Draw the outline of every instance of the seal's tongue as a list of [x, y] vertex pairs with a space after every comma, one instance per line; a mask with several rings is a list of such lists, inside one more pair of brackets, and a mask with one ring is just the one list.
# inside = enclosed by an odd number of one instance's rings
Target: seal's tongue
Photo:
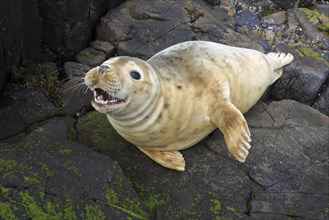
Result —
[[98, 100], [100, 100], [105, 101], [109, 99], [110, 97], [110, 96], [106, 91], [99, 88], [97, 88], [96, 90], [95, 88], [96, 94], [97, 101]]

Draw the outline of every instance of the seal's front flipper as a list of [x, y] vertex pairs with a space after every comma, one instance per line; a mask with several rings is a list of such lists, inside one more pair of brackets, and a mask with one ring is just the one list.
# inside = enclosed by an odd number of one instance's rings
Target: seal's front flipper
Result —
[[141, 151], [156, 162], [163, 166], [168, 168], [173, 169], [180, 171], [184, 171], [185, 169], [185, 161], [182, 154], [178, 151], [156, 151], [146, 150], [142, 148], [138, 147]]
[[244, 163], [249, 153], [250, 146], [249, 142], [251, 142], [250, 136], [250, 132], [246, 121], [244, 117], [240, 111], [230, 102], [226, 101], [218, 104], [219, 105], [216, 109], [210, 116], [211, 120], [216, 124], [224, 135], [225, 141], [229, 151], [237, 160]]

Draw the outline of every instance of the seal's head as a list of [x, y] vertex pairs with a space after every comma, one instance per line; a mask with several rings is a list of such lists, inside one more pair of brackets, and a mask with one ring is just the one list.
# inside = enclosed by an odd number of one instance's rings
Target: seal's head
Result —
[[117, 114], [129, 114], [144, 109], [158, 92], [159, 92], [159, 82], [153, 68], [146, 62], [137, 58], [127, 57], [115, 57], [106, 61], [99, 66], [88, 71], [85, 77], [85, 83], [94, 93], [94, 98], [92, 102], [93, 107], [98, 111], [113, 116]]

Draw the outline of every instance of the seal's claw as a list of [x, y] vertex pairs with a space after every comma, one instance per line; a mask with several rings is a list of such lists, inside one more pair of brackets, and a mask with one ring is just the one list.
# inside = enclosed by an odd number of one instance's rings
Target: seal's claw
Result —
[[249, 151], [248, 151], [250, 148], [251, 147], [250, 144], [244, 141], [241, 145], [239, 150], [238, 150], [236, 154], [233, 154], [233, 157], [234, 155], [236, 159], [240, 162], [245, 162], [246, 159], [249, 153]]
[[178, 151], [158, 151], [146, 150], [142, 148], [138, 147], [141, 151], [156, 162], [163, 166], [168, 168], [173, 169], [180, 171], [184, 171], [185, 169], [185, 161], [183, 155]]
[[[239, 146], [232, 152], [231, 150], [232, 155], [240, 162], [245, 162], [246, 159], [249, 153], [249, 148], [250, 150], [251, 146], [249, 142], [251, 141], [250, 137], [246, 135], [247, 136], [244, 136], [242, 140], [239, 140], [239, 137], [237, 142], [238, 142], [237, 146]], [[241, 142], [241, 144], [238, 143]]]
[[[248, 128], [248, 135], [246, 135], [244, 136], [244, 140], [248, 145], [248, 142], [252, 142], [251, 141], [250, 135], [251, 137], [250, 132]], [[250, 149], [250, 148], [251, 147], [247, 148]], [[249, 146], [250, 146], [250, 145], [249, 144]]]
[[[243, 143], [240, 149], [240, 153], [241, 151], [245, 157], [247, 157], [249, 153], [248, 149], [251, 149], [246, 146], [247, 143]], [[249, 143], [248, 145], [250, 146]]]
[[248, 151], [251, 147], [252, 146], [248, 143], [252, 141], [251, 140], [249, 137], [249, 141], [245, 141], [244, 139], [243, 143], [243, 147]]

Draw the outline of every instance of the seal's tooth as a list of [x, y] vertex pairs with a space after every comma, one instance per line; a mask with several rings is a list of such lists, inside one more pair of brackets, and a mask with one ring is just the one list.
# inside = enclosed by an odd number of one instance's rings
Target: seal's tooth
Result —
[[100, 95], [96, 97], [98, 98], [96, 99], [100, 100], [104, 100], [102, 95]]

